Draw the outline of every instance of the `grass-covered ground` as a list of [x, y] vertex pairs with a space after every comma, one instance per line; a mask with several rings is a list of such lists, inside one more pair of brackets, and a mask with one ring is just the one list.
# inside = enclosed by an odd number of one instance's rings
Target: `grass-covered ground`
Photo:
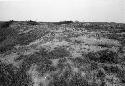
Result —
[[125, 24], [120, 23], [96, 22], [75, 22], [71, 21], [51, 22], [46, 22], [24, 21], [11, 21], [13, 20], [5, 22], [0, 22], [0, 82], [0, 86], [124, 86], [125, 84]]

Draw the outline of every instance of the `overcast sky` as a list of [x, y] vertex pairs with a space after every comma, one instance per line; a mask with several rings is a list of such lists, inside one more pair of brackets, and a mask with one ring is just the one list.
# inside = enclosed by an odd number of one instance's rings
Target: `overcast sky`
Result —
[[0, 21], [4, 20], [27, 20], [44, 21], [56, 21], [71, 20], [76, 21], [74, 20], [82, 21], [107, 22], [124, 22], [125, 24], [125, 0], [2, 0], [2, 1], [0, 0]]

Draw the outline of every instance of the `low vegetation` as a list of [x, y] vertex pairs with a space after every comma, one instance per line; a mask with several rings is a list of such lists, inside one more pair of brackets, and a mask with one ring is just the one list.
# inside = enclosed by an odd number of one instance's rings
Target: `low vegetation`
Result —
[[0, 62], [0, 81], [1, 81], [0, 85], [3, 86], [29, 86], [31, 83], [31, 77], [25, 73], [27, 72], [24, 71], [24, 69], [18, 69], [14, 68], [14, 66], [10, 64], [8, 65], [4, 63]]
[[26, 24], [31, 25], [39, 25], [39, 23], [35, 21], [30, 20], [26, 22], [28, 23]]
[[66, 24], [70, 24], [74, 22], [72, 21], [62, 21], [58, 22], [53, 23], [57, 25]]
[[[25, 21], [19, 22], [15, 21], [11, 21], [0, 23], [0, 80], [1, 81], [0, 86], [34, 86], [35, 82], [33, 78], [31, 78], [35, 76], [38, 82], [37, 83], [38, 86], [41, 84], [41, 86], [44, 86], [40, 80], [45, 80], [45, 82], [49, 82], [47, 86], [111, 86], [108, 84], [112, 84], [115, 86], [125, 86], [125, 70], [124, 39], [124, 34], [125, 24], [115, 23], [101, 22], [103, 23], [95, 22], [76, 22], [70, 21], [50, 22], [46, 22], [40, 23], [35, 21], [29, 20], [31, 21]], [[7, 52], [11, 52], [8, 55]], [[114, 80], [117, 79], [117, 82]], [[35, 69], [35, 74], [34, 72]]]
[[0, 28], [8, 28], [13, 22], [14, 24], [14, 20], [9, 20], [11, 21], [3, 22], [2, 22], [0, 26], [2, 27]]

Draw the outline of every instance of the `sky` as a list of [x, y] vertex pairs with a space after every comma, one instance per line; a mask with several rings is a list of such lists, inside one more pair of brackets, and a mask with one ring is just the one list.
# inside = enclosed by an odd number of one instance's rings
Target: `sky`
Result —
[[77, 21], [94, 22], [114, 22], [125, 23], [125, 0], [0, 0], [0, 21], [13, 20], [21, 21], [30, 20], [48, 22], [52, 22], [68, 20]]

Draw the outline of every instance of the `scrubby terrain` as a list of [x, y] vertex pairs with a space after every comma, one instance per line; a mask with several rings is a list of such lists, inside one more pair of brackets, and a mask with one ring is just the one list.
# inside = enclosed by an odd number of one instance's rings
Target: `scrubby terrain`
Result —
[[0, 22], [0, 86], [125, 86], [125, 24], [120, 23], [96, 22], [74, 22], [70, 21], [54, 22], [36, 22], [31, 20], [29, 21], [16, 21]]

